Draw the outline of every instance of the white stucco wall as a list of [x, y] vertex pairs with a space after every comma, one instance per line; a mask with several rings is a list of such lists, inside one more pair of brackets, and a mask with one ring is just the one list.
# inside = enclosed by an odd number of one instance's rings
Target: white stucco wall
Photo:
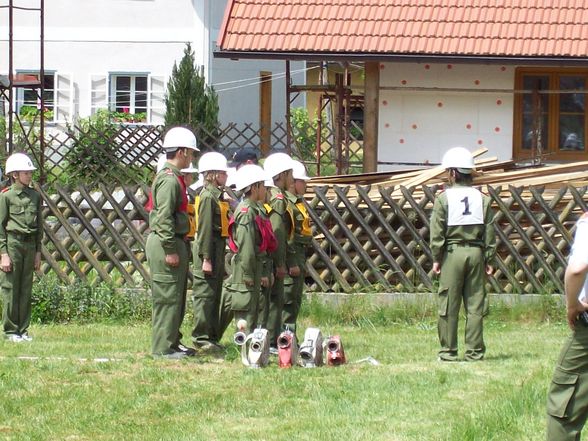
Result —
[[[209, 55], [210, 77], [219, 97], [220, 120], [224, 122], [259, 122], [260, 102], [260, 90], [259, 81], [260, 71], [272, 72], [272, 123], [285, 123], [286, 107], [286, 100], [285, 61], [257, 60], [234, 60], [222, 58], [214, 58], [212, 53], [216, 48], [223, 17], [227, 1], [207, 0], [210, 7], [210, 17], [204, 20], [212, 23]], [[304, 84], [305, 78], [304, 70], [305, 62], [291, 62], [291, 71], [298, 71], [291, 76], [294, 83]], [[294, 105], [303, 106], [305, 102], [300, 98]]]
[[[513, 93], [485, 92], [481, 89], [513, 90], [515, 67], [497, 65], [390, 63], [382, 63], [380, 73], [380, 92], [378, 160], [382, 162], [439, 163], [444, 152], [450, 147], [461, 145], [473, 151], [480, 147], [488, 147], [488, 155], [496, 156], [501, 160], [511, 159], [512, 155], [513, 121]], [[468, 91], [421, 91], [408, 88], [421, 88], [468, 89]], [[379, 164], [378, 170], [406, 169], [406, 165], [389, 165]], [[385, 87], [401, 88], [397, 90], [390, 90]]]
[[[128, 73], [150, 74], [155, 78], [167, 80], [175, 61], [180, 62], [186, 42], [190, 42], [195, 52], [196, 62], [204, 66], [208, 82], [214, 84], [258, 77], [260, 71], [284, 72], [284, 63], [259, 60], [238, 62], [212, 58], [227, 0], [45, 0], [45, 71], [62, 75], [73, 82], [64, 81], [63, 87], [72, 91], [73, 112], [81, 117], [88, 116], [96, 102], [91, 100], [92, 78], [106, 77], [114, 73]], [[245, 122], [259, 123], [259, 85], [253, 80], [218, 86], [221, 123], [235, 122], [241, 124]], [[37, 71], [39, 67], [39, 13], [14, 10], [14, 71]], [[0, 9], [0, 75], [8, 72], [8, 9]], [[273, 82], [272, 99], [273, 121], [283, 121], [285, 113], [285, 81], [283, 77]], [[40, 0], [18, 0], [19, 6], [38, 7]], [[69, 91], [64, 91], [64, 97], [69, 100]], [[162, 118], [154, 118], [153, 123], [160, 123]]]

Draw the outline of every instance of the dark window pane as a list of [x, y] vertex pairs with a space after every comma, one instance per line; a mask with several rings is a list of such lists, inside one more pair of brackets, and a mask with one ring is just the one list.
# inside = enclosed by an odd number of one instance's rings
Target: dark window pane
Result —
[[135, 77], [135, 90], [138, 91], [143, 92], [147, 92], [147, 77], [145, 76], [137, 76], [139, 77]]
[[116, 89], [117, 91], [124, 90], [130, 90], [131, 78], [128, 76], [117, 76], [116, 79]]
[[547, 145], [548, 129], [547, 122], [548, 118], [545, 112], [539, 122], [540, 126], [537, 135], [536, 134], [535, 126], [533, 122], [533, 117], [530, 113], [523, 116], [523, 121], [522, 134], [523, 144], [522, 148], [525, 150], [532, 150], [534, 143], [540, 144], [545, 152]]
[[38, 95], [36, 89], [24, 89], [23, 94], [24, 96], [23, 105], [28, 106], [32, 106], [37, 107], [37, 105], [39, 101]]
[[[523, 89], [530, 91], [544, 91], [549, 90], [549, 78], [546, 76], [525, 76], [523, 79]], [[523, 112], [532, 112], [534, 103], [537, 98], [535, 98], [532, 92], [524, 93], [523, 100]], [[543, 110], [547, 109], [549, 96], [546, 94], [539, 93], [538, 99], [540, 100], [540, 103]]]
[[584, 151], [585, 127], [585, 119], [584, 115], [560, 115], [559, 126], [560, 131], [559, 144], [559, 149], [566, 151]]
[[[145, 111], [145, 110], [147, 106], [147, 94], [144, 92], [136, 92], [135, 95], [135, 112]], [[142, 110], [137, 110], [139, 109], [144, 109]]]
[[117, 92], [116, 95], [116, 101], [115, 103], [116, 107], [116, 111], [120, 112], [124, 112], [128, 113], [130, 108], [130, 97], [129, 92], [123, 91], [121, 92]]
[[44, 77], [44, 86], [45, 90], [53, 90], [54, 88], [54, 84], [55, 76], [53, 75], [47, 75], [47, 73]]
[[[560, 93], [560, 112], [573, 113], [583, 113], [585, 108], [585, 95], [582, 93]], [[560, 90], [564, 91], [567, 90], [585, 90], [585, 77], [567, 76], [562, 76], [560, 79]]]

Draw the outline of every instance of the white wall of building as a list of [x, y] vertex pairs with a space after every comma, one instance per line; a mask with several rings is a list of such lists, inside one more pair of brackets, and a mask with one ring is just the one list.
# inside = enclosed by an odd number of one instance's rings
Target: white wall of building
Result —
[[[506, 160], [512, 158], [513, 120], [513, 93], [486, 92], [482, 89], [513, 90], [515, 68], [497, 65], [390, 63], [382, 63], [380, 74], [380, 92], [378, 160], [382, 162], [439, 163], [444, 152], [450, 147], [461, 145], [473, 151], [480, 147], [487, 147], [490, 155]], [[469, 89], [466, 91], [419, 91], [411, 88], [428, 88], [455, 89]], [[406, 165], [388, 165], [380, 164], [378, 170], [406, 169]]]
[[[238, 62], [213, 58], [213, 53], [225, 8], [226, 0], [45, 0], [45, 71], [56, 75], [56, 101], [60, 97], [63, 108], [60, 115], [69, 120], [75, 115], [86, 117], [99, 107], [106, 107], [110, 90], [107, 81], [114, 74], [149, 74], [154, 110], [152, 123], [162, 123], [163, 93], [174, 63], [180, 61], [186, 43], [190, 42], [195, 52], [196, 62], [204, 66], [208, 82], [212, 84], [234, 82], [215, 86], [219, 93], [220, 119], [222, 124], [251, 122], [257, 124], [259, 120], [259, 86], [256, 81], [235, 82], [239, 80], [258, 77], [261, 71], [284, 72], [284, 62], [246, 61]], [[14, 68], [16, 72], [32, 72], [39, 70], [39, 17], [37, 13], [14, 10]], [[0, 9], [0, 75], [8, 72], [8, 9]], [[285, 111], [285, 82], [283, 78], [273, 83], [273, 120], [283, 122]], [[18, 0], [19, 6], [38, 7], [40, 0]], [[71, 112], [66, 107], [65, 103], [71, 103]]]
[[[212, 53], [216, 48], [227, 1], [208, 0], [210, 16], [202, 21], [213, 23], [210, 34], [209, 69], [209, 74], [219, 98], [220, 120], [226, 122], [259, 122], [260, 96], [259, 76], [261, 71], [272, 72], [272, 123], [285, 122], [286, 108], [286, 86], [285, 75], [286, 65], [285, 61], [257, 60], [234, 60], [222, 58], [214, 58]], [[291, 69], [293, 73], [292, 79], [294, 83], [304, 84], [305, 76], [303, 71], [305, 62], [291, 62]], [[301, 99], [294, 104], [298, 106], [303, 106], [305, 102]]]

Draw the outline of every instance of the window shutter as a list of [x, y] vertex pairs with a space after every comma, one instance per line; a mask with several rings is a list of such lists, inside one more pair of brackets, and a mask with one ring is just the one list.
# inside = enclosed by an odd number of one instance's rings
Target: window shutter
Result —
[[100, 109], [108, 109], [109, 105], [108, 82], [108, 76], [103, 74], [99, 74], [95, 75], [91, 75], [91, 97], [90, 95], [91, 114], [93, 115]]
[[62, 123], [72, 121], [74, 117], [74, 88], [73, 75], [71, 74], [56, 73], [54, 80], [54, 121]]
[[148, 75], [148, 109], [147, 122], [151, 124], [163, 124], [165, 113], [165, 88], [166, 82], [164, 76]]

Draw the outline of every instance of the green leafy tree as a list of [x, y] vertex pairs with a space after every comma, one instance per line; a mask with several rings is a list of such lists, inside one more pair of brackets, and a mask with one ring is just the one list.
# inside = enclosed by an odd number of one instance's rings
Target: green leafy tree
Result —
[[165, 99], [166, 106], [165, 123], [166, 127], [177, 125], [189, 126], [194, 131], [199, 143], [205, 148], [216, 148], [216, 135], [218, 131], [218, 98], [213, 88], [206, 85], [202, 67], [196, 66], [194, 53], [189, 43], [185, 47], [183, 57], [178, 65], [174, 63], [170, 80], [167, 86], [167, 91]]

